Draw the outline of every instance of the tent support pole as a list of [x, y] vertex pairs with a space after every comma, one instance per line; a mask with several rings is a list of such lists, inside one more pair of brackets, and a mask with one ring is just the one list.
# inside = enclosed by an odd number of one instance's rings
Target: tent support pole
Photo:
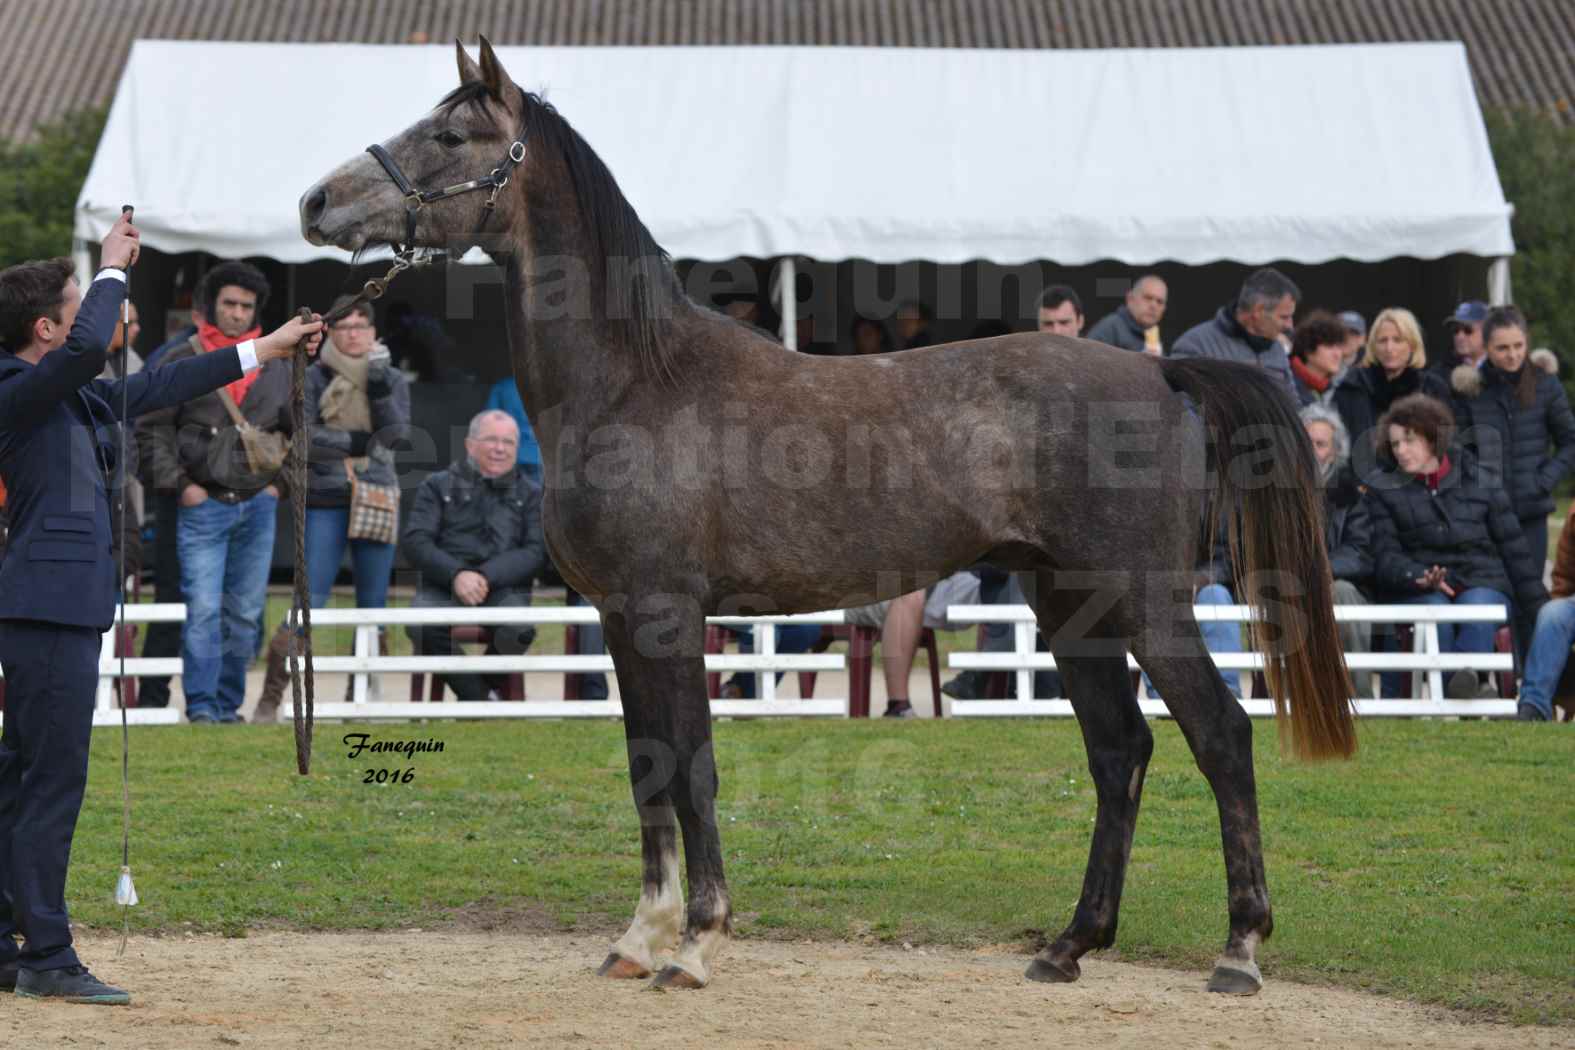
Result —
[[1502, 255], [1491, 262], [1488, 273], [1488, 295], [1490, 305], [1496, 306], [1508, 304], [1512, 301], [1510, 266], [1510, 258]]
[[795, 261], [792, 256], [782, 258], [778, 264], [775, 291], [780, 307], [781, 325], [780, 334], [785, 347], [790, 350], [797, 350], [796, 286]]

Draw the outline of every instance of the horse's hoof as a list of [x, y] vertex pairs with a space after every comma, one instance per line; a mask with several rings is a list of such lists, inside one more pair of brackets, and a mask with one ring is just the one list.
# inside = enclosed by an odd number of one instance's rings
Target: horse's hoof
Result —
[[1207, 990], [1212, 993], [1242, 996], [1249, 996], [1257, 994], [1262, 990], [1263, 982], [1255, 964], [1249, 963], [1251, 970], [1221, 965], [1216, 966], [1207, 985]]
[[655, 990], [692, 990], [704, 987], [704, 983], [687, 971], [677, 966], [669, 965], [662, 970], [651, 983], [650, 987]]
[[1030, 980], [1047, 983], [1074, 983], [1080, 976], [1080, 967], [1076, 959], [1067, 959], [1063, 961], [1052, 961], [1036, 956], [1031, 962], [1024, 975]]
[[615, 952], [611, 952], [597, 971], [598, 976], [619, 979], [642, 979], [650, 976], [650, 971], [645, 967]]

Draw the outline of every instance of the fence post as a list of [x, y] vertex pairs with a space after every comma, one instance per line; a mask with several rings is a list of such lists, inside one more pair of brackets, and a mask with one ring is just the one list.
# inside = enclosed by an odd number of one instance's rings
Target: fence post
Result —
[[[358, 657], [366, 657], [374, 654], [377, 626], [372, 624], [360, 624], [355, 627], [353, 654]], [[366, 702], [367, 694], [367, 674], [357, 671], [353, 675], [352, 703], [361, 704]]]
[[[1032, 657], [1035, 651], [1036, 625], [1033, 621], [1025, 622], [1014, 622], [1014, 654], [1024, 661]], [[1016, 697], [1020, 700], [1028, 700], [1035, 699], [1033, 692], [1034, 671], [1030, 670], [1018, 670], [1016, 674]]]
[[[773, 624], [756, 624], [753, 629], [755, 636], [755, 650], [757, 654], [768, 658], [775, 655], [776, 632]], [[767, 702], [774, 701], [776, 697], [776, 673], [772, 670], [755, 671], [757, 696]]]
[[[1420, 626], [1424, 629], [1418, 634], [1425, 639], [1425, 647], [1421, 651], [1430, 656], [1439, 654], [1440, 648], [1437, 621], [1430, 621]], [[1427, 682], [1430, 700], [1438, 702], [1445, 698], [1442, 686], [1442, 671], [1435, 667], [1427, 671]], [[1416, 679], [1413, 673], [1413, 685]]]
[[100, 669], [95, 706], [97, 710], [112, 710], [114, 705], [111, 701], [114, 678], [110, 675], [103, 674], [102, 669], [105, 664], [115, 659], [115, 640], [120, 629], [119, 619], [101, 638]]

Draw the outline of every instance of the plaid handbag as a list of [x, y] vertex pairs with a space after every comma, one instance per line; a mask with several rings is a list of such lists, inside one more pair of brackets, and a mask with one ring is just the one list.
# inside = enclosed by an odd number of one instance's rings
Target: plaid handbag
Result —
[[351, 490], [348, 538], [388, 544], [394, 544], [397, 535], [400, 492], [397, 485], [382, 485], [368, 482], [357, 476], [351, 459], [346, 458], [344, 463]]

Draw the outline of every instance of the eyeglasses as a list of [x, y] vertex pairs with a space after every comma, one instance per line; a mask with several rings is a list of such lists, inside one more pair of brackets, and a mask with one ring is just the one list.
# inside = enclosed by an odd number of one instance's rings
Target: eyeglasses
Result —
[[470, 439], [480, 444], [500, 447], [511, 448], [518, 446], [518, 439], [498, 436], [486, 436]]

